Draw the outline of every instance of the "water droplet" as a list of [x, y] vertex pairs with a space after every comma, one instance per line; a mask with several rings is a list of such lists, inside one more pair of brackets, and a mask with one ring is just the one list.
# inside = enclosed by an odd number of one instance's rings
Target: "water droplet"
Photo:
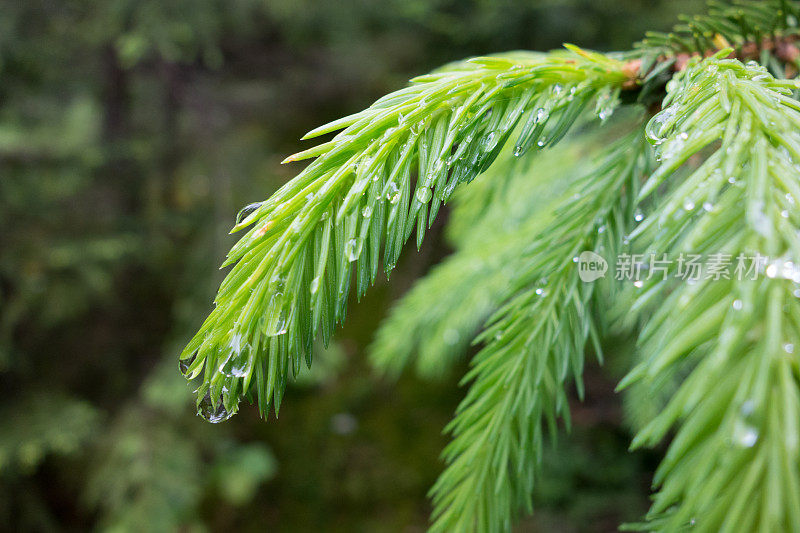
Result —
[[788, 210], [782, 210], [781, 212], [781, 216], [784, 218], [788, 218], [789, 217], [789, 213]]
[[286, 322], [285, 314], [282, 311], [278, 316], [274, 318], [272, 322], [266, 330], [266, 335], [272, 337], [282, 335], [286, 333], [288, 329]]
[[786, 353], [792, 354], [794, 351], [794, 345], [791, 343], [787, 343], [783, 345], [783, 348]]
[[432, 194], [431, 189], [423, 186], [418, 188], [415, 192], [415, 196], [418, 201], [423, 204], [428, 202], [431, 198]]
[[759, 434], [757, 430], [751, 425], [738, 421], [735, 430], [734, 442], [743, 447], [750, 448], [754, 447], [757, 442]]
[[743, 303], [741, 300], [737, 299], [733, 301], [732, 306], [734, 310], [741, 310], [743, 307]]
[[637, 210], [634, 215], [634, 219], [637, 223], [638, 222], [642, 221], [644, 217], [643, 213], [639, 210]]
[[211, 423], [219, 423], [229, 419], [235, 414], [235, 410], [229, 411], [225, 408], [223, 401], [220, 399], [216, 401], [217, 405], [215, 406], [208, 392], [197, 406], [197, 412], [198, 416]]
[[230, 376], [241, 378], [246, 376], [249, 372], [251, 363], [250, 352], [251, 348], [249, 344], [246, 344], [240, 352], [233, 352], [228, 356], [224, 362], [220, 364], [219, 369], [220, 373]]
[[539, 108], [536, 113], [534, 121], [536, 124], [541, 123], [545, 121], [549, 118], [549, 112], [544, 108]]
[[372, 214], [372, 208], [369, 206], [365, 206], [362, 210], [362, 214], [363, 218], [370, 218]]
[[320, 282], [320, 276], [315, 276], [317, 277], [313, 278], [310, 284], [310, 292], [312, 295], [317, 293], [319, 288]]
[[494, 140], [496, 135], [494, 132], [490, 132], [483, 138], [483, 150], [486, 152], [491, 151], [494, 147]]
[[194, 362], [198, 354], [197, 350], [191, 357], [184, 359], [179, 360], [179, 366], [180, 372], [184, 375], [186, 375], [189, 369]]
[[707, 202], [704, 202], [702, 206], [703, 208], [706, 212], [710, 212], [713, 210], [714, 206], [710, 202], [706, 201]]
[[541, 288], [537, 288], [535, 291], [535, 294], [539, 296], [545, 296], [546, 294], [546, 293], [545, 289]]
[[387, 183], [386, 188], [386, 199], [392, 204], [396, 204], [400, 199], [401, 194], [399, 189], [395, 183], [392, 181]]
[[359, 257], [361, 252], [361, 243], [355, 239], [351, 239], [346, 243], [345, 248], [345, 253], [349, 261], [352, 262], [356, 261]]
[[695, 207], [695, 203], [691, 200], [686, 200], [683, 205], [683, 207], [686, 211], [690, 211], [694, 209]]
[[643, 281], [639, 280], [638, 280], [634, 282], [634, 286], [637, 288], [642, 288], [643, 286]]
[[249, 216], [260, 208], [263, 202], [256, 202], [248, 205], [243, 208], [237, 213], [236, 220], [236, 224], [240, 224]]

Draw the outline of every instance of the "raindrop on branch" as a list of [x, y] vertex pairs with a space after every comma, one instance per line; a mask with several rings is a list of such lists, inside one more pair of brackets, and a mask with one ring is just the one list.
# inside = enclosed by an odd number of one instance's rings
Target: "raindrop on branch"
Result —
[[356, 239], [351, 239], [346, 243], [345, 248], [345, 254], [350, 262], [354, 262], [359, 258], [361, 251], [361, 243]]
[[211, 423], [219, 423], [227, 420], [235, 414], [235, 409], [230, 411], [225, 408], [224, 403], [220, 397], [217, 401], [215, 406], [208, 391], [197, 407], [197, 412], [198, 416]]
[[432, 193], [430, 188], [422, 186], [418, 188], [415, 193], [415, 196], [418, 201], [423, 204], [427, 203], [431, 199]]
[[248, 205], [243, 208], [237, 213], [236, 220], [236, 224], [240, 224], [249, 216], [256, 211], [262, 206], [263, 202], [256, 202]]

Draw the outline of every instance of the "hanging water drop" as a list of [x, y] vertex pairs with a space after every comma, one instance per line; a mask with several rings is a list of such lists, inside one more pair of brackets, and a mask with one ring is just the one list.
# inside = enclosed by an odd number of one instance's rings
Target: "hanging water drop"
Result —
[[754, 447], [757, 442], [759, 435], [757, 430], [752, 426], [737, 420], [737, 424], [734, 432], [735, 434], [734, 439], [735, 443], [742, 447], [749, 448]]
[[229, 419], [235, 414], [235, 410], [228, 411], [225, 407], [222, 399], [218, 399], [216, 407], [214, 404], [208, 391], [197, 407], [197, 412], [198, 416], [211, 423], [219, 423]]
[[362, 210], [362, 214], [363, 218], [370, 218], [372, 214], [372, 208], [369, 206], [365, 206]]
[[288, 330], [285, 313], [282, 309], [278, 313], [271, 318], [265, 333], [266, 335], [271, 337], [278, 336], [285, 334]]
[[237, 213], [236, 220], [237, 225], [243, 222], [249, 216], [260, 208], [263, 202], [256, 202], [248, 205], [243, 208]]
[[634, 215], [634, 220], [637, 222], [641, 222], [644, 218], [644, 217], [643, 213], [639, 210], [637, 210]]
[[418, 201], [423, 204], [427, 203], [431, 199], [432, 193], [430, 188], [424, 186], [418, 188], [415, 192], [415, 196]]
[[346, 244], [345, 249], [345, 253], [349, 261], [352, 262], [356, 261], [360, 255], [361, 251], [361, 243], [356, 239], [350, 239]]
[[189, 369], [194, 362], [198, 354], [197, 350], [191, 357], [179, 360], [179, 366], [180, 372], [184, 375], [188, 374]]
[[483, 148], [484, 152], [490, 152], [494, 147], [494, 140], [496, 136], [495, 132], [490, 132], [483, 138]]
[[310, 284], [310, 292], [312, 295], [317, 293], [319, 288], [320, 282], [320, 276], [315, 276], [317, 277], [313, 278]]
[[401, 194], [399, 189], [393, 180], [387, 183], [385, 196], [388, 201], [392, 204], [396, 204], [400, 199]]

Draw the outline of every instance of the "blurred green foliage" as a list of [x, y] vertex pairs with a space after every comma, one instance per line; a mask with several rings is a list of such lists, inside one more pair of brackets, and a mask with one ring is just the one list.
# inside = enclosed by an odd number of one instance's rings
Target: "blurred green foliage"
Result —
[[[440, 434], [461, 393], [451, 380], [432, 385], [407, 376], [392, 386], [374, 379], [362, 355], [389, 303], [447, 251], [446, 241], [436, 227], [421, 253], [404, 258], [390, 285], [383, 283], [356, 306], [334, 349], [316, 358], [321, 363], [292, 390], [279, 420], [263, 423], [249, 408], [224, 425], [210, 426], [192, 415], [191, 394], [173, 363], [178, 349], [207, 313], [221, 274], [216, 269], [233, 240], [226, 235], [240, 206], [266, 197], [291, 175], [278, 161], [303, 147], [296, 139], [314, 126], [362, 108], [415, 74], [468, 55], [513, 49], [550, 49], [567, 40], [602, 49], [625, 48], [647, 30], [669, 27], [675, 14], [700, 8], [694, 1], [489, 0], [172, 0], [33, 0], [4, 3], [0, 13], [0, 382], [5, 400], [0, 412], [0, 523], [14, 530], [246, 530], [279, 530], [387, 531], [423, 529], [429, 511], [425, 493], [441, 468], [437, 457], [446, 440]], [[638, 495], [651, 467], [643, 456], [625, 456], [626, 440], [613, 398], [604, 411], [576, 419], [577, 445], [557, 447], [536, 499], [543, 511], [520, 528], [599, 531], [646, 508]], [[599, 396], [611, 398], [611, 386], [596, 368]]]

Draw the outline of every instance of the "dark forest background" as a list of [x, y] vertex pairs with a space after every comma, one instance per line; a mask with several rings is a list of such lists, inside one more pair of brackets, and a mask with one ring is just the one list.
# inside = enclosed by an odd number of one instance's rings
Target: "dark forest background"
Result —
[[[279, 165], [284, 156], [307, 147], [297, 139], [313, 127], [363, 108], [412, 77], [453, 59], [511, 49], [551, 49], [566, 41], [601, 50], [626, 49], [649, 29], [667, 29], [683, 13], [702, 7], [694, 0], [318, 0], [0, 0], [0, 392], [0, 529], [27, 531], [81, 531], [92, 529], [127, 531], [424, 531], [430, 509], [425, 495], [442, 467], [437, 455], [448, 440], [441, 433], [459, 400], [458, 374], [433, 384], [408, 375], [395, 384], [375, 377], [363, 355], [377, 325], [395, 299], [448, 251], [437, 225], [418, 255], [409, 247], [390, 283], [383, 281], [352, 309], [333, 346], [317, 355], [315, 367], [289, 389], [278, 420], [262, 421], [249, 406], [225, 424], [211, 425], [194, 415], [192, 391], [178, 372], [177, 354], [207, 314], [222, 273], [217, 268], [235, 239], [227, 234], [240, 207], [268, 196], [302, 167]], [[626, 453], [628, 439], [610, 377], [595, 366], [587, 371], [587, 403], [575, 405], [573, 435], [548, 451], [544, 475], [535, 492], [536, 514], [519, 525], [521, 531], [611, 531], [621, 521], [637, 518], [645, 510], [654, 457]]]

